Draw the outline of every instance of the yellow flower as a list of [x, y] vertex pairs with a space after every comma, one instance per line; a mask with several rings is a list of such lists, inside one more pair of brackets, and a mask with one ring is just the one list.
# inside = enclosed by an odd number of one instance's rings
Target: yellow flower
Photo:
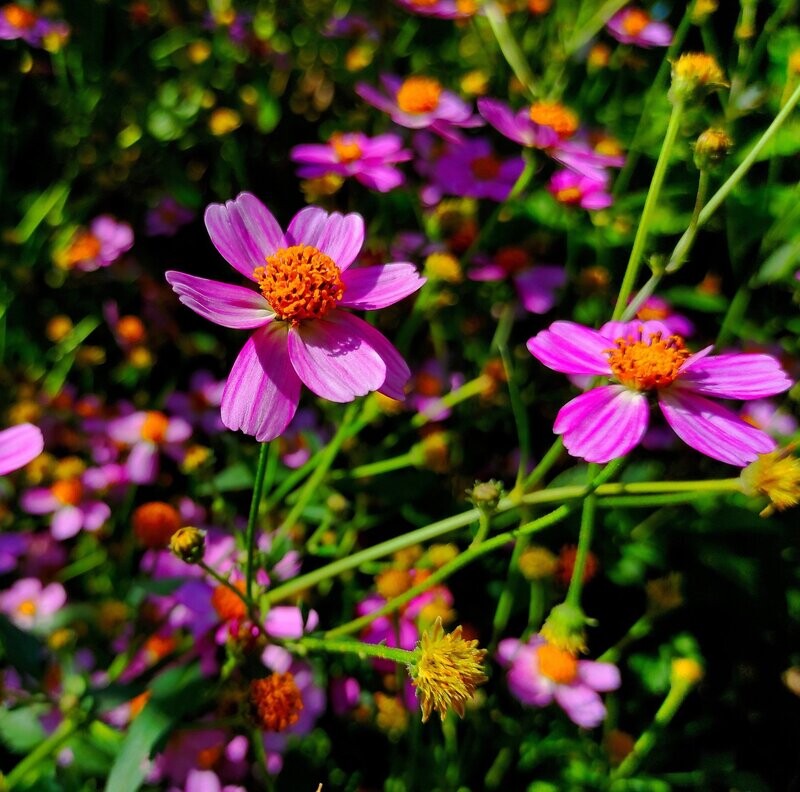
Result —
[[446, 252], [434, 252], [427, 257], [424, 263], [425, 275], [433, 280], [439, 280], [455, 284], [459, 283], [463, 280], [463, 276], [460, 264], [457, 258], [451, 254]]
[[206, 531], [190, 526], [180, 528], [172, 534], [169, 543], [169, 548], [174, 555], [188, 564], [192, 564], [199, 563], [204, 557]]
[[719, 87], [727, 85], [723, 71], [715, 57], [707, 53], [684, 53], [672, 65], [672, 87], [670, 93], [672, 99], [689, 100], [700, 98], [707, 92]]
[[748, 495], [763, 495], [769, 498], [770, 504], [760, 512], [762, 517], [768, 517], [776, 511], [782, 511], [797, 505], [800, 501], [800, 459], [794, 456], [792, 446], [787, 448], [760, 455], [755, 461], [743, 469], [740, 479], [743, 492]]
[[409, 669], [422, 709], [422, 723], [426, 722], [434, 709], [444, 721], [450, 707], [463, 718], [465, 704], [474, 696], [477, 686], [486, 681], [482, 664], [487, 651], [478, 649], [476, 640], [463, 640], [462, 627], [458, 626], [452, 633], [445, 634], [440, 617], [429, 631], [424, 632], [417, 650], [417, 660]]
[[519, 558], [518, 564], [519, 568], [523, 575], [527, 580], [543, 580], [552, 577], [557, 569], [558, 559], [551, 551], [546, 548], [538, 546], [532, 546], [523, 551]]

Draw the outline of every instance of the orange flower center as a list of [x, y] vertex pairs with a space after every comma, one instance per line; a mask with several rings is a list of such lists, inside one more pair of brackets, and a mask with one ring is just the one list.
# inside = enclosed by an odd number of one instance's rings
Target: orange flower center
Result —
[[73, 240], [69, 247], [65, 257], [66, 261], [69, 266], [73, 266], [79, 262], [91, 260], [97, 257], [101, 250], [101, 243], [95, 236], [88, 232], [80, 232]]
[[577, 187], [573, 186], [560, 189], [561, 190], [556, 191], [555, 198], [561, 203], [569, 205], [574, 205], [578, 203], [582, 196], [582, 191]]
[[145, 641], [144, 650], [152, 662], [154, 663], [162, 659], [174, 651], [176, 647], [176, 640], [171, 636], [153, 635]]
[[131, 315], [127, 315], [120, 318], [116, 326], [116, 330], [121, 339], [127, 343], [132, 344], [139, 343], [144, 339], [145, 333], [144, 325], [138, 317]]
[[622, 27], [625, 33], [629, 36], [638, 36], [650, 24], [651, 19], [648, 13], [640, 9], [631, 9], [626, 15], [622, 23]]
[[363, 152], [360, 146], [355, 140], [354, 136], [335, 133], [330, 137], [330, 143], [333, 148], [337, 158], [340, 163], [347, 164], [356, 161], [361, 158]]
[[415, 391], [420, 395], [428, 397], [440, 396], [443, 390], [441, 380], [436, 376], [427, 372], [421, 372], [417, 374], [415, 384]]
[[504, 247], [495, 254], [494, 261], [499, 266], [508, 274], [513, 274], [525, 268], [530, 263], [528, 254], [524, 249], [517, 247]]
[[495, 157], [491, 155], [475, 158], [470, 164], [470, 168], [475, 178], [482, 181], [487, 181], [495, 179], [499, 175], [501, 167], [501, 162]]
[[177, 510], [168, 503], [157, 501], [141, 504], [134, 512], [131, 519], [134, 532], [141, 543], [150, 548], [166, 548], [172, 536], [181, 526], [181, 517]]
[[412, 4], [417, 7], [425, 8], [432, 7], [438, 4], [439, 0], [411, 0]]
[[279, 319], [290, 321], [295, 324], [304, 319], [318, 319], [324, 317], [341, 299], [344, 293], [344, 285], [341, 279], [339, 268], [329, 256], [312, 246], [297, 245], [287, 248], [282, 248], [266, 258], [267, 266], [255, 268], [254, 275], [265, 298]]
[[545, 642], [536, 650], [540, 673], [558, 684], [569, 684], [575, 680], [578, 670], [578, 661], [574, 654]]
[[681, 367], [691, 353], [685, 347], [680, 336], [673, 335], [664, 340], [659, 332], [650, 336], [649, 341], [617, 338], [615, 348], [608, 350], [610, 366], [616, 378], [625, 386], [640, 391], [665, 388], [677, 379]]
[[577, 131], [579, 124], [578, 118], [576, 114], [559, 103], [551, 102], [536, 102], [531, 105], [529, 116], [534, 123], [553, 129], [561, 139], [570, 138]]
[[3, 9], [4, 15], [8, 23], [13, 27], [20, 30], [26, 30], [32, 28], [38, 19], [34, 13], [15, 4], [10, 4]]
[[[223, 585], [219, 585], [214, 590], [211, 597], [211, 602], [212, 606], [222, 621], [229, 621], [245, 618], [247, 612], [246, 606], [242, 599], [238, 596], [228, 587]], [[244, 594], [245, 589], [245, 582], [240, 580], [233, 583], [236, 588]]]
[[80, 503], [83, 495], [83, 486], [80, 480], [76, 478], [72, 478], [54, 482], [51, 488], [51, 492], [59, 502], [65, 505], [75, 506]]
[[203, 770], [210, 770], [219, 762], [224, 752], [224, 745], [216, 745], [200, 750], [198, 753], [196, 762], [198, 767]]
[[149, 411], [146, 416], [140, 431], [142, 439], [155, 443], [162, 443], [165, 439], [169, 424], [169, 420], [164, 413], [157, 411]]
[[669, 316], [669, 312], [665, 307], [648, 306], [644, 305], [636, 314], [637, 318], [643, 321], [654, 320], [664, 320]]
[[37, 612], [37, 606], [36, 602], [32, 599], [26, 599], [19, 603], [17, 610], [19, 614], [26, 616], [34, 616]]
[[398, 106], [402, 111], [413, 114], [420, 114], [433, 111], [438, 107], [442, 91], [442, 87], [438, 81], [428, 77], [414, 76], [406, 79], [402, 84], [397, 92], [396, 99]]
[[281, 732], [295, 724], [299, 718], [299, 714], [303, 707], [302, 697], [291, 672], [281, 674], [275, 673], [268, 677], [251, 681], [250, 686], [250, 700], [253, 706], [254, 714], [258, 726], [267, 731]]
[[466, 15], [471, 15], [476, 13], [478, 9], [478, 5], [476, 0], [456, 0], [456, 7], [459, 12]]

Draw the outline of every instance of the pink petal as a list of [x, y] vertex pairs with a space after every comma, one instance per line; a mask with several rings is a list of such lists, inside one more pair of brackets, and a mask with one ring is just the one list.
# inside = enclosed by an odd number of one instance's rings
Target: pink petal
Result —
[[387, 377], [387, 365], [362, 332], [364, 321], [343, 312], [335, 311], [326, 318], [303, 323], [296, 327], [292, 327], [289, 333], [289, 354], [293, 367], [304, 384], [319, 396], [335, 402], [347, 402], [382, 387]]
[[697, 393], [731, 399], [756, 399], [781, 393], [792, 387], [792, 381], [781, 367], [779, 362], [773, 356], [762, 354], [739, 354], [735, 353], [703, 358], [684, 367], [679, 379], [679, 387], [685, 387]]
[[53, 516], [51, 524], [51, 533], [54, 538], [61, 540], [70, 538], [76, 535], [80, 530], [83, 524], [83, 514], [80, 509], [73, 506], [65, 506], [56, 512]]
[[590, 462], [604, 463], [623, 456], [639, 443], [647, 427], [649, 411], [646, 397], [621, 385], [610, 385], [594, 389], [577, 397], [560, 409], [554, 425], [554, 432], [563, 435], [564, 444], [570, 454]]
[[188, 421], [182, 418], [177, 417], [172, 419], [170, 417], [164, 440], [169, 443], [181, 443], [188, 439], [192, 433], [192, 428]]
[[573, 722], [584, 728], [594, 728], [601, 724], [606, 714], [605, 706], [597, 693], [587, 686], [580, 684], [569, 685], [559, 685], [554, 693], [557, 702]]
[[293, 147], [290, 151], [290, 157], [293, 162], [302, 163], [308, 163], [329, 165], [339, 163], [335, 152], [330, 144], [301, 144]]
[[304, 632], [304, 625], [302, 613], [297, 606], [275, 606], [270, 608], [265, 621], [266, 632], [272, 637], [295, 640], [301, 638]]
[[345, 288], [344, 296], [339, 304], [343, 307], [355, 308], [361, 310], [370, 310], [382, 308], [393, 304], [418, 290], [426, 282], [426, 278], [420, 276], [415, 266], [409, 263], [393, 263], [378, 266], [360, 267], [347, 270], [342, 277]]
[[538, 314], [545, 313], [551, 309], [555, 301], [556, 291], [563, 286], [566, 280], [566, 272], [563, 267], [552, 265], [535, 266], [528, 270], [517, 275], [514, 279], [515, 286], [519, 297], [524, 309], [529, 312]]
[[336, 212], [330, 214], [316, 207], [307, 207], [299, 212], [290, 223], [286, 235], [288, 245], [309, 245], [327, 254], [335, 263], [342, 272], [353, 262], [360, 251], [364, 240], [364, 221], [360, 214], [353, 213], [342, 215]]
[[20, 499], [21, 508], [25, 511], [31, 514], [46, 514], [54, 512], [61, 507], [62, 503], [54, 496], [49, 488], [34, 488], [24, 492]]
[[220, 253], [236, 270], [249, 279], [253, 280], [253, 271], [258, 267], [264, 265], [265, 258], [284, 246], [284, 239], [279, 225], [267, 208], [251, 193], [240, 193], [235, 200], [220, 204], [212, 204], [207, 207], [205, 214], [205, 224], [212, 242]]
[[132, 445], [141, 440], [141, 433], [146, 417], [146, 412], [137, 412], [126, 416], [110, 421], [107, 428], [110, 438], [116, 442]]
[[81, 506], [83, 514], [83, 523], [86, 530], [91, 531], [98, 530], [108, 520], [111, 515], [111, 508], [106, 504], [99, 501], [91, 501]]
[[221, 419], [230, 430], [240, 430], [246, 434], [254, 436], [259, 443], [274, 439], [281, 434], [294, 416], [300, 398], [300, 382], [289, 360], [286, 337], [286, 324], [276, 323], [256, 331], [247, 341], [237, 357], [227, 381], [221, 403]]
[[686, 443], [707, 456], [732, 465], [744, 466], [755, 460], [758, 454], [769, 452], [775, 448], [776, 442], [765, 433], [740, 419], [735, 413], [703, 397], [675, 388], [660, 393], [659, 403], [662, 411], [671, 428]]
[[157, 476], [159, 468], [159, 458], [157, 446], [149, 442], [143, 441], [135, 444], [130, 451], [126, 464], [126, 469], [131, 482], [138, 484], [148, 484], [154, 482]]
[[365, 167], [355, 174], [355, 178], [366, 187], [383, 193], [388, 192], [403, 184], [406, 178], [401, 171], [396, 168], [389, 165], [380, 165], [376, 166]]
[[264, 297], [252, 289], [240, 286], [228, 284], [175, 271], [167, 271], [165, 276], [182, 303], [203, 317], [219, 325], [235, 329], [248, 329], [261, 326], [271, 321], [274, 315]]
[[611, 346], [609, 340], [596, 331], [573, 322], [557, 321], [527, 342], [528, 351], [542, 363], [553, 370], [569, 374], [588, 374], [607, 375], [611, 373], [607, 353]]
[[22, 467], [41, 454], [44, 447], [44, 440], [40, 429], [29, 423], [23, 423], [0, 431], [0, 475], [4, 475]]
[[621, 682], [619, 669], [614, 665], [610, 663], [591, 661], [579, 661], [578, 666], [578, 676], [580, 680], [591, 688], [596, 691], [609, 691], [619, 689]]

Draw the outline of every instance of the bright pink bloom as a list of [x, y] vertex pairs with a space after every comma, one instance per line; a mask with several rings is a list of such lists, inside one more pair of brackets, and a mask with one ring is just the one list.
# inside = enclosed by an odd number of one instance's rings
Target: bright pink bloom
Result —
[[0, 476], [14, 471], [26, 465], [42, 453], [44, 446], [44, 442], [41, 430], [37, 427], [29, 423], [23, 423], [0, 431]]
[[240, 430], [262, 442], [280, 436], [296, 412], [302, 383], [322, 398], [345, 403], [376, 390], [394, 399], [404, 399], [403, 388], [411, 373], [402, 358], [385, 337], [367, 323], [341, 308], [371, 310], [391, 305], [418, 290], [425, 281], [410, 262], [350, 269], [364, 242], [363, 217], [354, 213], [343, 216], [310, 206], [295, 215], [284, 234], [268, 209], [253, 195], [244, 192], [231, 202], [209, 206], [204, 217], [215, 247], [238, 272], [259, 286], [260, 292], [170, 270], [165, 276], [183, 303], [205, 318], [226, 327], [255, 330], [235, 361], [222, 397], [221, 418], [229, 429]]
[[607, 190], [608, 181], [606, 176], [591, 177], [567, 170], [562, 170], [553, 174], [548, 185], [548, 190], [559, 203], [569, 206], [577, 205], [588, 210], [598, 210], [610, 207], [614, 201], [611, 195]]
[[609, 21], [606, 28], [611, 36], [621, 43], [626, 44], [633, 44], [644, 48], [668, 46], [672, 41], [673, 33], [671, 27], [664, 23], [653, 21], [648, 13], [641, 9], [629, 7], [617, 12]]
[[639, 443], [647, 428], [649, 417], [648, 391], [656, 391], [660, 408], [668, 424], [683, 441], [703, 454], [732, 465], [743, 466], [775, 447], [775, 442], [765, 433], [740, 419], [736, 414], [704, 397], [709, 396], [740, 400], [758, 399], [788, 390], [793, 384], [774, 357], [762, 354], [727, 354], [710, 357], [711, 346], [691, 355], [679, 336], [669, 336], [643, 328], [638, 334], [618, 337], [613, 344], [600, 332], [572, 322], [558, 321], [529, 340], [528, 349], [540, 362], [552, 369], [566, 374], [608, 377], [618, 383], [595, 388], [577, 397], [560, 409], [554, 425], [554, 432], [563, 436], [564, 445], [571, 455], [593, 462], [603, 463], [625, 455]]
[[66, 254], [67, 268], [74, 268], [87, 272], [110, 266], [132, 247], [134, 239], [132, 229], [127, 223], [119, 221], [109, 215], [101, 215], [93, 220], [88, 231], [78, 232]]
[[455, 128], [471, 128], [484, 125], [482, 119], [472, 113], [472, 108], [455, 94], [445, 89], [433, 78], [414, 76], [405, 79], [392, 75], [381, 75], [381, 81], [386, 93], [364, 83], [356, 85], [356, 93], [365, 101], [389, 115], [396, 124], [413, 129], [429, 129], [444, 138], [457, 143], [462, 139]]
[[621, 683], [619, 671], [613, 664], [586, 660], [577, 660], [563, 651], [549, 645], [545, 639], [536, 633], [526, 643], [515, 639], [505, 639], [498, 644], [497, 655], [499, 663], [508, 670], [507, 679], [510, 692], [524, 704], [536, 707], [546, 707], [555, 700], [573, 722], [584, 728], [594, 728], [602, 723], [607, 711], [598, 693], [618, 689]]
[[62, 608], [66, 601], [66, 591], [60, 583], [51, 583], [46, 586], [37, 578], [24, 578], [16, 581], [10, 589], [0, 593], [0, 612], [4, 613], [19, 627], [23, 629], [30, 629], [45, 624], [52, 615]]
[[394, 0], [400, 7], [409, 12], [419, 15], [442, 19], [465, 19], [477, 14], [477, 4], [468, 2], [464, 0], [427, 0], [423, 3], [418, 0]]
[[359, 132], [346, 133], [334, 133], [326, 144], [302, 144], [294, 147], [290, 153], [291, 160], [302, 165], [297, 173], [302, 178], [316, 178], [331, 174], [354, 178], [366, 187], [382, 192], [387, 192], [403, 184], [406, 177], [393, 165], [413, 159], [412, 153], [403, 147], [402, 138], [393, 134], [385, 134], [370, 138]]
[[50, 527], [52, 536], [60, 540], [71, 538], [81, 530], [95, 531], [102, 527], [111, 515], [111, 509], [107, 504], [93, 497], [93, 490], [90, 483], [92, 479], [84, 477], [57, 481], [50, 487], [29, 489], [22, 494], [20, 502], [22, 509], [31, 514], [52, 514]]

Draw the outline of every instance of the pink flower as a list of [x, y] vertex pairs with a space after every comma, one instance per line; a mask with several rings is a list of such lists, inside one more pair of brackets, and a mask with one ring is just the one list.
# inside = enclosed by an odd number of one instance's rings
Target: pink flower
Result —
[[324, 144], [304, 144], [296, 146], [290, 152], [291, 159], [302, 165], [297, 174], [302, 178], [315, 178], [330, 174], [354, 178], [366, 187], [382, 192], [387, 192], [403, 184], [406, 177], [393, 165], [412, 159], [412, 153], [403, 147], [402, 138], [393, 134], [385, 134], [370, 138], [360, 132], [344, 133], [337, 132]]
[[45, 41], [51, 38], [64, 42], [69, 37], [70, 29], [66, 22], [46, 19], [17, 3], [9, 3], [0, 8], [0, 40], [8, 40], [21, 39], [30, 45], [36, 47], [44, 47]]
[[42, 453], [44, 446], [43, 434], [39, 428], [29, 423], [23, 423], [0, 431], [0, 476], [10, 473], [26, 465]]
[[558, 412], [553, 431], [563, 436], [564, 445], [571, 455], [593, 462], [603, 463], [625, 455], [639, 443], [647, 428], [649, 417], [648, 391], [656, 391], [660, 409], [671, 428], [687, 444], [710, 457], [734, 465], [743, 466], [775, 447], [775, 443], [768, 435], [740, 419], [736, 414], [705, 397], [750, 400], [773, 395], [789, 389], [792, 383], [775, 358], [762, 354], [725, 354], [709, 358], [710, 346], [693, 355], [685, 347], [681, 338], [642, 328], [637, 335], [618, 336], [613, 344], [602, 333], [572, 322], [558, 321], [529, 340], [528, 349], [540, 362], [552, 369], [567, 374], [609, 377], [617, 383], [591, 389], [568, 403]]
[[376, 390], [394, 399], [402, 399], [410, 370], [393, 346], [372, 326], [341, 308], [368, 310], [386, 307], [417, 291], [425, 281], [410, 262], [349, 269], [364, 241], [363, 218], [354, 213], [343, 216], [310, 206], [295, 215], [284, 234], [268, 209], [255, 196], [244, 192], [231, 202], [209, 206], [204, 217], [212, 242], [235, 270], [258, 285], [260, 292], [170, 270], [165, 276], [183, 303], [205, 318], [226, 327], [255, 330], [236, 359], [221, 399], [221, 418], [226, 427], [255, 436], [259, 442], [274, 439], [284, 431], [297, 410], [302, 383], [320, 397], [336, 402], [347, 402]]
[[52, 514], [50, 529], [53, 537], [60, 540], [71, 538], [81, 530], [95, 531], [102, 527], [111, 514], [111, 509], [107, 504], [91, 497], [92, 488], [89, 484], [89, 480], [84, 477], [58, 480], [49, 488], [35, 488], [25, 491], [22, 495], [20, 503], [22, 509], [31, 514]]
[[507, 680], [511, 693], [524, 704], [536, 707], [546, 707], [555, 700], [573, 722], [584, 728], [595, 728], [605, 719], [606, 709], [598, 692], [616, 690], [620, 685], [620, 675], [617, 667], [611, 664], [577, 659], [570, 653], [555, 647], [537, 634], [533, 636], [525, 643], [516, 639], [504, 639], [498, 646], [497, 654], [499, 663], [508, 670]]
[[473, 0], [394, 0], [399, 6], [410, 13], [442, 19], [465, 19], [477, 14], [478, 4]]
[[4, 613], [19, 627], [23, 629], [30, 629], [44, 624], [66, 603], [66, 591], [60, 583], [51, 583], [46, 586], [37, 578], [24, 578], [15, 582], [11, 588], [4, 592], [0, 593], [0, 612]]
[[659, 22], [654, 22], [645, 10], [629, 7], [618, 12], [607, 22], [607, 30], [618, 42], [625, 44], [634, 44], [644, 48], [668, 46], [672, 41], [673, 33], [669, 25]]
[[59, 252], [57, 262], [66, 269], [77, 269], [87, 272], [110, 266], [132, 247], [134, 239], [131, 227], [126, 223], [118, 221], [110, 215], [101, 215], [93, 220], [88, 231], [83, 229], [75, 235], [66, 250]]
[[577, 205], [588, 210], [598, 210], [607, 208], [613, 204], [613, 197], [607, 192], [608, 180], [604, 175], [591, 177], [566, 170], [562, 170], [553, 174], [548, 185], [548, 190], [559, 203], [569, 206]]
[[452, 92], [445, 90], [435, 78], [420, 76], [412, 76], [405, 79], [392, 75], [381, 75], [381, 80], [386, 94], [364, 83], [358, 84], [355, 89], [357, 94], [368, 103], [388, 114], [396, 124], [413, 129], [429, 128], [446, 139], [456, 142], [462, 140], [455, 128], [470, 128], [484, 125], [483, 121], [472, 113], [471, 107]]

